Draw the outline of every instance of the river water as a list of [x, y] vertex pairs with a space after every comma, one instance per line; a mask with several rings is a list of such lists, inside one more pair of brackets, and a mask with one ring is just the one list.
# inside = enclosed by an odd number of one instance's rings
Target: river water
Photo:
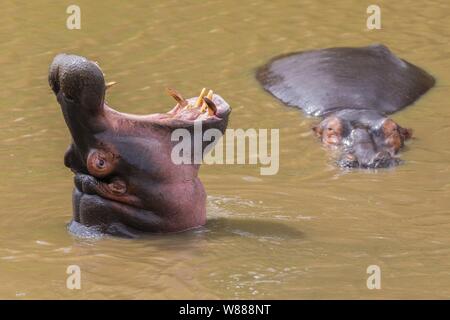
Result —
[[[255, 298], [450, 298], [450, 111], [449, 107], [450, 57], [449, 1], [412, 2], [408, 1], [377, 1], [382, 11], [382, 30], [366, 29], [367, 1], [156, 1], [76, 1], [81, 9], [81, 30], [67, 30], [66, 25], [68, 2], [40, 1], [2, 1], [0, 17], [0, 60], [2, 83], [0, 90], [0, 298], [14, 299], [61, 298], [178, 298]], [[63, 154], [70, 140], [62, 115], [47, 82], [48, 67], [54, 56], [61, 52], [83, 55], [100, 63], [108, 81], [119, 82], [108, 94], [109, 103], [120, 111], [139, 114], [167, 111], [174, 103], [163, 91], [171, 85], [187, 96], [196, 95], [203, 86], [210, 87], [226, 99], [233, 108], [229, 128], [278, 128], [280, 132], [280, 169], [277, 175], [261, 176], [258, 165], [204, 165], [199, 173], [208, 193], [208, 224], [203, 228], [175, 235], [149, 236], [138, 240], [74, 237], [65, 227], [71, 217], [72, 174], [63, 164]], [[293, 51], [336, 46], [363, 46], [382, 42], [399, 56], [422, 67], [437, 78], [436, 86], [415, 104], [393, 116], [401, 125], [413, 128], [415, 137], [402, 154], [405, 164], [390, 170], [367, 171], [361, 170], [343, 171], [335, 166], [327, 153], [313, 137], [310, 128], [318, 119], [305, 117], [299, 110], [286, 107], [262, 90], [254, 77], [255, 69], [273, 56]], [[67, 268], [71, 264], [81, 268], [81, 290], [66, 289]], [[381, 290], [369, 290], [366, 284], [370, 264], [381, 268]]]

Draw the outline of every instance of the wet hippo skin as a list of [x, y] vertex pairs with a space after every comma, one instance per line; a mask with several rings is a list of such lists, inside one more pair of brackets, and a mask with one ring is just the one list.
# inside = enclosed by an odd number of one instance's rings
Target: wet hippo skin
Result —
[[49, 84], [56, 96], [72, 138], [72, 142], [65, 154], [64, 163], [74, 172], [73, 211], [73, 221], [89, 227], [94, 227], [102, 232], [122, 236], [133, 237], [142, 232], [176, 232], [200, 226], [206, 222], [206, 194], [202, 184], [198, 177], [199, 164], [175, 164], [171, 158], [172, 147], [177, 143], [171, 140], [171, 133], [178, 128], [184, 128], [192, 132], [195, 120], [201, 121], [203, 130], [214, 128], [219, 130], [223, 133], [227, 126], [230, 107], [220, 96], [212, 94], [207, 97], [185, 99], [173, 89], [168, 92], [177, 102], [176, 106], [167, 113], [153, 114], [141, 116], [122, 113], [114, 110], [105, 102], [105, 93], [107, 88], [102, 71], [97, 64], [79, 56], [60, 54], [54, 58], [49, 71]]
[[422, 69], [397, 57], [385, 45], [373, 45], [368, 47], [354, 48], [333, 48], [300, 52], [276, 57], [257, 71], [257, 78], [266, 90], [286, 104], [301, 108], [306, 114], [321, 117], [323, 122], [313, 128], [314, 132], [326, 146], [338, 151], [337, 161], [340, 166], [347, 167], [374, 168], [388, 167], [401, 163], [397, 155], [404, 144], [412, 135], [412, 130], [403, 128], [387, 116], [413, 103], [433, 86], [435, 82], [434, 78]]

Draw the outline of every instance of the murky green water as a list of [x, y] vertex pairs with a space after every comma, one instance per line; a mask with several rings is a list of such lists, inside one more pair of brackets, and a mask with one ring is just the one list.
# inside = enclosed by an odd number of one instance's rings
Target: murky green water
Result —
[[[0, 13], [0, 61], [2, 81], [0, 99], [0, 298], [9, 298], [389, 298], [450, 298], [450, 109], [449, 105], [450, 59], [450, 6], [447, 1], [412, 2], [404, 1], [377, 1], [382, 10], [382, 31], [366, 30], [366, 1], [171, 1], [77, 1], [82, 13], [82, 30], [68, 30], [65, 26], [69, 1], [3, 1]], [[53, 57], [60, 52], [80, 54], [100, 62], [108, 80], [120, 82], [110, 91], [108, 101], [120, 111], [140, 114], [166, 111], [173, 103], [164, 93], [165, 86], [174, 86], [183, 93], [195, 95], [202, 86], [212, 87], [234, 107], [229, 128], [280, 128], [280, 172], [274, 176], [260, 176], [258, 165], [203, 166], [200, 175], [208, 193], [208, 225], [204, 228], [176, 235], [148, 237], [140, 240], [76, 238], [67, 232], [66, 224], [71, 218], [72, 174], [63, 166], [62, 157], [70, 139], [60, 111], [47, 83], [47, 68]], [[334, 166], [309, 131], [315, 120], [284, 106], [263, 91], [254, 78], [254, 69], [273, 56], [285, 52], [334, 46], [362, 46], [372, 43], [384, 43], [400, 56], [424, 68], [437, 78], [437, 86], [413, 106], [393, 116], [402, 125], [414, 128], [415, 137], [402, 155], [407, 164], [391, 170], [344, 172]], [[66, 289], [66, 268], [73, 263], [81, 267], [82, 290]], [[366, 267], [376, 264], [382, 270], [382, 290], [367, 290]]]

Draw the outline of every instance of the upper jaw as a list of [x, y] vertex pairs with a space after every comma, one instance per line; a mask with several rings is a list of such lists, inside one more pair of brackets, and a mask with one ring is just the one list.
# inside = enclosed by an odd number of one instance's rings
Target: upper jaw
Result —
[[[80, 117], [83, 121], [94, 118], [100, 118], [104, 111], [104, 104], [105, 92], [110, 86], [105, 83], [103, 73], [97, 64], [81, 56], [62, 54], [58, 54], [50, 66], [48, 78], [49, 84], [62, 108], [67, 122]], [[231, 108], [220, 96], [204, 88], [198, 97], [184, 99], [175, 89], [168, 89], [168, 93], [177, 101], [177, 105], [167, 113], [148, 116], [146, 118], [158, 124], [171, 127], [184, 127], [192, 125], [195, 120], [201, 120], [206, 124], [223, 129], [226, 125]]]

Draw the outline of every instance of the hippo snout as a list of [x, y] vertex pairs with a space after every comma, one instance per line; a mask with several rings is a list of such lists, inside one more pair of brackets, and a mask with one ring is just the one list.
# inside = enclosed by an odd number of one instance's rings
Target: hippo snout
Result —
[[342, 167], [353, 168], [364, 168], [368, 169], [387, 168], [400, 164], [400, 159], [396, 157], [394, 153], [390, 151], [392, 149], [386, 147], [383, 143], [379, 143], [377, 139], [374, 139], [374, 135], [372, 131], [364, 128], [357, 128], [352, 130], [349, 136], [344, 140], [345, 144], [345, 148], [343, 148], [342, 153], [338, 162]]
[[380, 151], [374, 155], [370, 156], [366, 154], [362, 155], [358, 155], [357, 153], [344, 153], [338, 161], [338, 163], [341, 167], [348, 168], [357, 168], [372, 169], [387, 168], [395, 166], [400, 164], [401, 160], [387, 151]]
[[69, 102], [75, 102], [80, 103], [82, 107], [93, 109], [99, 108], [103, 101], [105, 89], [105, 83], [102, 71], [96, 64], [80, 56], [64, 54], [59, 54], [54, 59], [50, 66], [48, 79], [50, 87], [59, 99], [65, 99]]
[[400, 163], [400, 159], [394, 156], [392, 156], [390, 152], [386, 151], [380, 151], [382, 152], [378, 152], [369, 164], [368, 168], [386, 168], [394, 166], [399, 164]]

